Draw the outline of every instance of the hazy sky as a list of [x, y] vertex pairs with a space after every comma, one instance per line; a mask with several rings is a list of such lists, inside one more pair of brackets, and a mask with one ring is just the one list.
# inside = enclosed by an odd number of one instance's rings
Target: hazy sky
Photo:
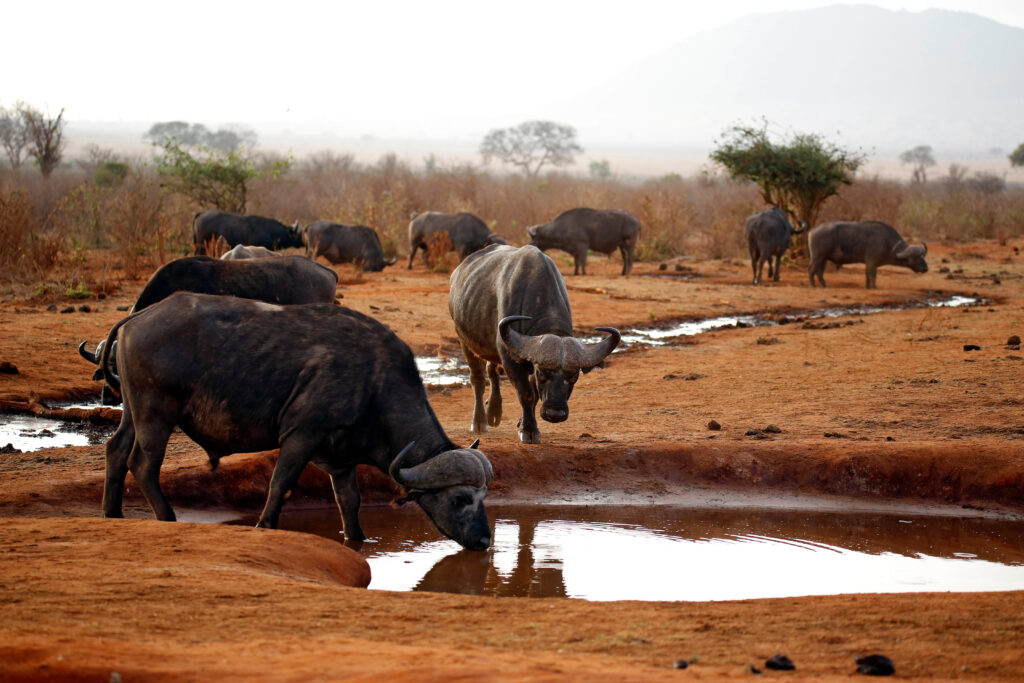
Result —
[[[544, 108], [598, 83], [629, 64], [673, 45], [692, 33], [720, 26], [749, 13], [807, 9], [837, 3], [818, 0], [525, 0], [494, 2], [451, 0], [376, 2], [193, 2], [153, 3], [104, 0], [15, 4], [4, 9], [3, 76], [0, 80], [0, 105], [22, 100], [55, 111], [65, 106], [68, 120], [152, 121], [181, 119], [209, 124], [275, 122], [306, 129], [310, 122], [343, 135], [363, 133], [479, 138], [481, 132], [542, 114]], [[879, 0], [865, 4], [914, 11], [937, 8], [968, 11], [1024, 28], [1024, 0]]]

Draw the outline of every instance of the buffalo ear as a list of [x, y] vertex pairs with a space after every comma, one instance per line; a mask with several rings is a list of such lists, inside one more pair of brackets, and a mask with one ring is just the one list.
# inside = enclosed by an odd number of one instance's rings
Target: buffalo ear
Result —
[[93, 376], [92, 377], [93, 380], [102, 380], [103, 378], [103, 373], [101, 368], [97, 368], [94, 372]]

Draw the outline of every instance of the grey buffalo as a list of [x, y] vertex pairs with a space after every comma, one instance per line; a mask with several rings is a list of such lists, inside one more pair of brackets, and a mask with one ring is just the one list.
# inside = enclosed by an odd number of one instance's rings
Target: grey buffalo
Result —
[[[359, 523], [358, 465], [371, 465], [387, 473], [406, 490], [399, 502], [416, 501], [439, 531], [472, 551], [489, 548], [491, 534], [483, 502], [494, 471], [476, 444], [461, 449], [448, 438], [433, 412], [409, 347], [385, 326], [358, 312], [332, 305], [281, 306], [230, 297], [180, 293], [118, 322], [108, 336], [101, 363], [107, 381], [121, 392], [125, 404], [121, 423], [106, 445], [106, 469], [102, 508], [104, 517], [121, 517], [125, 477], [129, 468], [158, 520], [174, 521], [175, 515], [158, 482], [169, 436], [176, 426], [207, 451], [214, 468], [222, 456], [280, 448], [258, 527], [276, 528], [283, 503], [310, 461], [330, 475], [347, 539], [362, 540], [366, 537]], [[107, 358], [116, 337], [116, 375]]]
[[[180, 291], [232, 296], [281, 304], [300, 304], [335, 301], [338, 276], [333, 270], [300, 256], [282, 256], [272, 259], [221, 260], [205, 256], [179, 258], [163, 266], [150, 277], [132, 308], [132, 312], [140, 311]], [[98, 364], [103, 342], [92, 352], [86, 351], [84, 340], [79, 346], [79, 355], [94, 364]], [[120, 401], [105, 384], [102, 391], [103, 405], [117, 405]], [[102, 372], [97, 370], [93, 379], [99, 379]]]
[[508, 244], [503, 238], [491, 232], [482, 219], [470, 213], [451, 213], [427, 212], [420, 214], [414, 214], [409, 226], [409, 239], [410, 253], [407, 267], [411, 269], [417, 250], [422, 249], [426, 260], [428, 249], [428, 243], [437, 235], [446, 234], [450, 243], [450, 249], [458, 253], [460, 260], [464, 259], [470, 254], [492, 244]]
[[221, 237], [229, 248], [239, 244], [276, 249], [302, 246], [300, 232], [297, 221], [292, 227], [273, 219], [259, 216], [246, 216], [218, 210], [209, 210], [195, 214], [193, 221], [193, 240], [196, 255], [206, 255], [206, 244]]
[[249, 246], [238, 244], [220, 256], [221, 260], [236, 260], [260, 258], [273, 257], [279, 257], [279, 253], [264, 247], [254, 246]]
[[[501, 422], [502, 408], [497, 369], [501, 365], [518, 395], [522, 410], [518, 435], [523, 443], [539, 443], [540, 435], [534, 411], [539, 401], [541, 418], [554, 424], [568, 419], [568, 400], [581, 371], [585, 373], [601, 363], [617, 346], [621, 336], [615, 328], [606, 327], [596, 328], [608, 335], [597, 343], [583, 343], [574, 338], [571, 311], [564, 281], [553, 261], [536, 248], [528, 245], [523, 247], [493, 246], [470, 255], [453, 272], [450, 279], [449, 309], [468, 364], [475, 397], [472, 431], [483, 432]], [[490, 384], [490, 393], [485, 412], [483, 400], [485, 365]]]
[[815, 227], [808, 235], [810, 258], [808, 270], [811, 286], [825, 286], [823, 275], [826, 261], [831, 261], [838, 266], [851, 263], [864, 263], [866, 267], [866, 288], [875, 289], [877, 269], [885, 264], [906, 267], [917, 273], [927, 272], [928, 268], [926, 261], [927, 246], [908, 245], [892, 226], [876, 221], [858, 222], [830, 222]]
[[588, 250], [609, 254], [619, 249], [623, 262], [622, 275], [629, 275], [633, 264], [635, 247], [640, 235], [641, 224], [633, 215], [623, 210], [599, 210], [587, 208], [575, 208], [562, 213], [549, 223], [528, 227], [527, 231], [531, 239], [530, 244], [542, 250], [559, 249], [570, 253], [574, 259], [574, 275], [585, 274]]
[[747, 218], [745, 225], [745, 235], [749, 249], [753, 274], [753, 284], [759, 284], [762, 280], [764, 265], [768, 264], [769, 277], [778, 282], [780, 278], [780, 269], [781, 259], [790, 246], [791, 236], [801, 234], [807, 230], [806, 222], [801, 221], [801, 229], [794, 229], [785, 212], [776, 206], [767, 210], [753, 214]]
[[362, 271], [371, 272], [380, 272], [386, 266], [394, 265], [398, 257], [389, 261], [385, 259], [381, 243], [377, 234], [372, 228], [361, 225], [347, 225], [326, 221], [316, 221], [305, 228], [302, 233], [302, 239], [305, 245], [307, 256], [314, 258], [322, 256], [333, 264], [346, 263], [361, 264]]

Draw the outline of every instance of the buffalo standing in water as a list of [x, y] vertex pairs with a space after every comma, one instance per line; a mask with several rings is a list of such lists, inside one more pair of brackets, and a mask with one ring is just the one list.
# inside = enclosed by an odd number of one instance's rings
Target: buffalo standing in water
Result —
[[[522, 407], [519, 436], [523, 443], [540, 443], [540, 434], [534, 412], [539, 401], [541, 418], [554, 424], [568, 419], [568, 400], [581, 371], [585, 373], [601, 363], [617, 346], [621, 336], [615, 328], [606, 327], [596, 328], [609, 336], [597, 343], [585, 344], [574, 338], [571, 311], [564, 281], [553, 261], [536, 248], [528, 245], [523, 247], [493, 246], [470, 255], [450, 275], [449, 308], [470, 370], [475, 399], [472, 430], [479, 433], [499, 424], [502, 414], [497, 367], [501, 365], [517, 393]], [[490, 393], [485, 410], [483, 400], [485, 365], [490, 384]]]
[[[357, 312], [334, 305], [279, 306], [232, 297], [180, 293], [118, 322], [109, 333], [100, 364], [106, 381], [123, 394], [124, 408], [121, 424], [107, 443], [103, 516], [121, 518], [124, 481], [129, 468], [158, 519], [172, 522], [176, 517], [160, 486], [159, 473], [170, 434], [176, 426], [207, 451], [214, 468], [223, 455], [281, 448], [258, 526], [276, 528], [284, 500], [309, 461], [329, 473], [348, 540], [364, 540], [358, 517], [360, 501], [356, 465], [371, 465], [391, 475], [407, 492], [400, 501], [416, 501], [440, 532], [473, 551], [489, 548], [491, 535], [483, 501], [494, 474], [486, 457], [475, 446], [460, 449], [448, 439], [431, 408], [410, 348], [383, 324]], [[108, 361], [114, 338], [118, 340], [115, 375]]]
[[876, 221], [857, 222], [830, 222], [815, 227], [808, 235], [810, 258], [808, 272], [811, 285], [816, 286], [816, 278], [821, 287], [825, 286], [823, 275], [826, 261], [831, 261], [838, 266], [851, 263], [864, 263], [866, 267], [866, 288], [875, 289], [877, 269], [884, 265], [895, 265], [909, 268], [917, 273], [925, 273], [929, 269], [926, 262], [927, 246], [907, 245], [894, 228], [884, 223]]
[[574, 259], [574, 275], [585, 274], [588, 250], [609, 254], [619, 249], [623, 260], [622, 276], [631, 272], [636, 244], [639, 238], [641, 228], [640, 223], [632, 214], [623, 210], [598, 210], [587, 208], [577, 208], [563, 212], [550, 223], [528, 227], [527, 231], [531, 239], [530, 244], [542, 250], [559, 249], [570, 253]]

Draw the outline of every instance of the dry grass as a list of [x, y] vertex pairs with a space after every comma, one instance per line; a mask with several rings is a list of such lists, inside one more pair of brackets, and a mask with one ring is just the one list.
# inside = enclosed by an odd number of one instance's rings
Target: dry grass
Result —
[[[644, 181], [613, 180], [595, 181], [556, 173], [533, 181], [517, 175], [495, 175], [468, 164], [435, 167], [430, 173], [415, 171], [389, 154], [373, 165], [360, 165], [350, 156], [323, 152], [301, 161], [280, 179], [259, 178], [250, 187], [250, 212], [305, 224], [320, 219], [373, 226], [390, 256], [406, 249], [408, 218], [413, 211], [471, 211], [512, 244], [527, 243], [526, 226], [549, 221], [564, 210], [578, 206], [627, 209], [639, 218], [643, 227], [637, 250], [638, 261], [661, 260], [682, 255], [703, 258], [744, 258], [743, 222], [750, 213], [765, 208], [755, 186], [707, 174], [685, 179], [675, 175]], [[115, 248], [129, 276], [140, 276], [169, 260], [191, 252], [191, 218], [202, 207], [163, 192], [152, 172], [136, 169], [120, 187], [99, 187], [81, 170], [61, 169], [46, 184], [36, 171], [0, 171], [0, 260], [10, 281], [34, 283], [43, 289], [104, 289], [105, 283], [76, 281], [75, 262], [85, 247]], [[996, 192], [977, 183], [936, 182], [913, 186], [865, 176], [825, 203], [821, 220], [882, 220], [895, 226], [908, 240], [993, 238], [1003, 240], [1024, 234], [1024, 191], [1013, 187]], [[432, 268], [449, 271], [453, 263], [445, 245], [435, 244], [427, 255]]]

